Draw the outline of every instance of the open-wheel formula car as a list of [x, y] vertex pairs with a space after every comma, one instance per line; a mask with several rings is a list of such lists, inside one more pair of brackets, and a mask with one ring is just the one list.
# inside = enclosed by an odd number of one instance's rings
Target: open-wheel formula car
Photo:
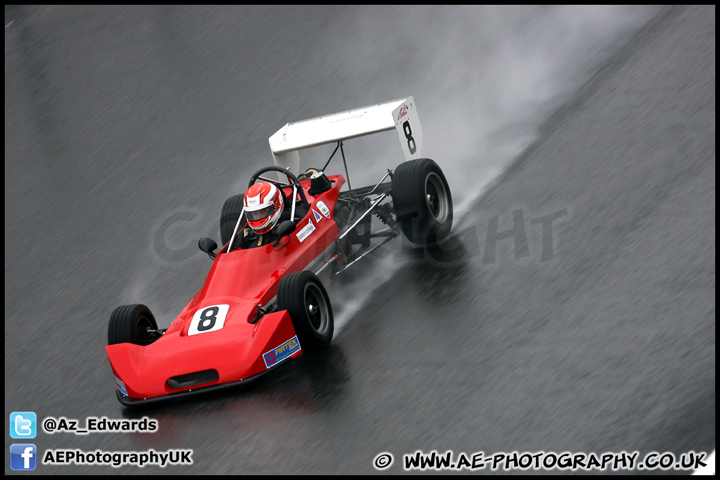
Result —
[[[220, 227], [222, 247], [216, 254], [217, 244], [209, 238], [201, 238], [198, 246], [214, 260], [203, 286], [167, 328], [161, 331], [148, 307], [138, 304], [118, 307], [111, 313], [106, 350], [116, 382], [117, 399], [127, 406], [228, 386], [251, 380], [305, 351], [321, 350], [331, 342], [334, 327], [331, 302], [321, 279], [338, 275], [378, 247], [402, 233], [414, 244], [423, 245], [438, 241], [449, 234], [453, 217], [451, 193], [443, 172], [433, 160], [420, 157], [422, 132], [412, 96], [389, 102], [285, 125], [269, 139], [275, 165], [260, 169], [250, 177], [248, 193], [260, 184], [280, 197], [282, 216], [271, 230], [260, 236], [249, 227], [262, 220], [259, 207], [251, 207], [258, 199], [242, 193], [226, 200], [221, 212]], [[328, 176], [323, 172], [339, 149], [347, 172], [343, 140], [396, 128], [406, 161], [384, 175], [376, 184], [354, 189], [349, 188], [349, 180], [341, 175]], [[323, 169], [309, 169], [299, 176], [299, 149], [338, 143]], [[372, 216], [379, 218], [382, 229], [373, 232]]]

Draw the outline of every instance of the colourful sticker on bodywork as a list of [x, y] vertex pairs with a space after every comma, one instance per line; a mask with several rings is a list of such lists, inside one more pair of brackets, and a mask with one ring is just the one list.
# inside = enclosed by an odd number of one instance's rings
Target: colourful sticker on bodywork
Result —
[[114, 377], [116, 382], [116, 386], [119, 391], [124, 395], [126, 396], [128, 395], [127, 390], [123, 381], [122, 381], [116, 377]]
[[316, 221], [319, 223], [322, 218], [322, 217], [319, 213], [314, 210], [312, 210], [314, 216]]
[[301, 349], [297, 336], [296, 336], [277, 347], [263, 354], [263, 359], [267, 368], [271, 367], [290, 356]]
[[329, 209], [325, 204], [323, 201], [318, 201], [316, 205], [317, 207], [324, 216], [329, 219], [331, 214]]

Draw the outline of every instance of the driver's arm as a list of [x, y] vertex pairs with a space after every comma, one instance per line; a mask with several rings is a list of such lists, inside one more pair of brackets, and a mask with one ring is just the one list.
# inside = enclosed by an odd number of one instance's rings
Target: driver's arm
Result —
[[238, 247], [244, 249], [250, 248], [255, 245], [253, 241], [258, 236], [254, 234], [251, 228], [244, 228], [236, 237], [235, 243], [233, 249]]

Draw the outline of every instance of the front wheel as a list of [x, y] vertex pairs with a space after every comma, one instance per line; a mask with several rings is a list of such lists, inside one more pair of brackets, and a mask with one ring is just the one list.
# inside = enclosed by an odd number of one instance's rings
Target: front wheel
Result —
[[220, 225], [221, 241], [223, 246], [229, 242], [236, 225], [244, 206], [243, 201], [244, 195], [240, 194], [229, 198], [225, 201], [221, 211]]
[[412, 243], [420, 245], [434, 244], [446, 237], [450, 233], [453, 217], [453, 209], [451, 193], [446, 179], [441, 169], [434, 160], [426, 158], [404, 162], [397, 167], [392, 178], [392, 192], [393, 204], [396, 215], [402, 226], [403, 233]]
[[143, 346], [148, 345], [157, 339], [157, 322], [147, 306], [139, 304], [116, 307], [112, 313], [108, 328], [108, 345], [112, 345], [122, 343], [130, 343]]
[[332, 309], [329, 297], [319, 278], [311, 271], [301, 271], [282, 278], [279, 282], [277, 300], [278, 310], [288, 310], [301, 347], [307, 351], [316, 351], [327, 347], [332, 340], [334, 326]]

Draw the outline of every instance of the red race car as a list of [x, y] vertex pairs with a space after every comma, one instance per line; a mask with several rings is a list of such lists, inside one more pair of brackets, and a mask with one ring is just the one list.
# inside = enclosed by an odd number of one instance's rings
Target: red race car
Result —
[[[412, 96], [389, 102], [285, 125], [269, 141], [276, 165], [261, 169], [250, 178], [248, 192], [227, 199], [221, 211], [220, 230], [223, 247], [216, 254], [217, 244], [209, 238], [201, 238], [198, 247], [214, 260], [203, 286], [167, 328], [160, 331], [151, 311], [143, 304], [116, 307], [109, 321], [107, 354], [115, 377], [117, 397], [122, 404], [133, 405], [232, 385], [251, 380], [305, 351], [319, 350], [329, 345], [333, 335], [333, 316], [330, 298], [319, 276], [330, 277], [337, 275], [401, 232], [414, 244], [424, 245], [441, 239], [450, 233], [453, 216], [451, 193], [443, 172], [433, 160], [420, 157], [421, 130]], [[387, 173], [377, 184], [353, 189], [342, 175], [327, 176], [323, 172], [339, 148], [344, 162], [343, 140], [396, 128], [406, 161]], [[300, 149], [337, 142], [337, 146], [323, 169], [309, 169], [297, 177]], [[370, 219], [376, 215], [386, 227], [375, 232]]]

